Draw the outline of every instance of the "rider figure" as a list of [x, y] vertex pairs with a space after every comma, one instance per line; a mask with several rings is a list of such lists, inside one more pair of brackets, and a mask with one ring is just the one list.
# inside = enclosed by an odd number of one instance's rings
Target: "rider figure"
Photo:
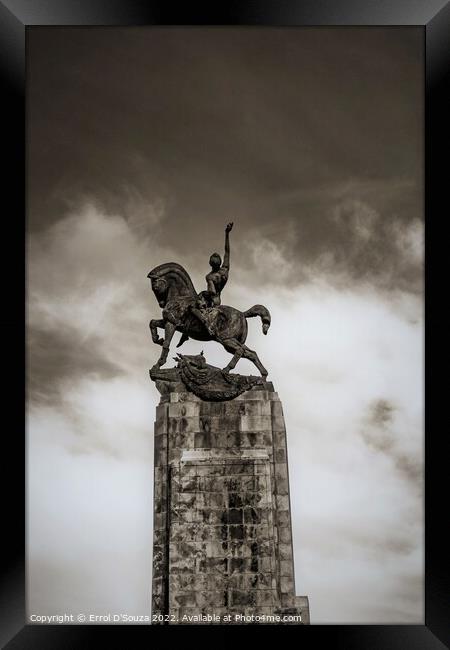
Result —
[[233, 221], [227, 224], [225, 231], [225, 251], [223, 265], [219, 253], [213, 253], [210, 258], [209, 263], [211, 267], [211, 271], [206, 276], [207, 290], [200, 292], [197, 298], [196, 304], [191, 308], [191, 312], [203, 323], [211, 336], [215, 336], [216, 334], [213, 323], [216, 312], [215, 308], [221, 304], [221, 292], [227, 282], [230, 265], [230, 253], [229, 234], [233, 226]]

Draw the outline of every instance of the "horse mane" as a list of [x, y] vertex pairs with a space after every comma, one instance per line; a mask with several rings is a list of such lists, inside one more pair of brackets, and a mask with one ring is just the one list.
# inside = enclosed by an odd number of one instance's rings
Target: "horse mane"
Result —
[[157, 266], [149, 272], [147, 277], [151, 279], [154, 278], [162, 278], [168, 274], [173, 275], [180, 279], [184, 287], [188, 289], [193, 297], [197, 296], [197, 293], [189, 275], [183, 266], [175, 262], [168, 262]]

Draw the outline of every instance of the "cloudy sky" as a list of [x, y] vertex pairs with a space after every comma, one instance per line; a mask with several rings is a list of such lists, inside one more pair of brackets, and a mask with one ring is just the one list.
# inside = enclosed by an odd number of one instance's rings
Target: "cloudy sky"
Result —
[[[313, 623], [423, 623], [423, 483], [423, 213], [423, 101], [422, 30], [414, 28], [311, 28], [303, 29], [182, 28], [78, 29], [32, 28], [28, 35], [28, 613], [149, 613], [150, 601], [152, 518], [152, 428], [158, 395], [147, 374], [161, 350], [151, 342], [147, 322], [161, 314], [145, 275], [163, 261], [179, 261], [189, 272], [198, 291], [204, 288], [210, 253], [223, 251], [224, 226], [233, 219], [231, 273], [222, 301], [244, 310], [258, 301], [269, 306], [273, 324], [266, 338], [251, 320], [248, 344], [257, 350], [283, 402], [288, 434], [297, 595], [309, 595]], [[209, 362], [225, 365], [230, 358], [216, 343], [202, 345]], [[182, 350], [198, 352], [199, 343], [189, 341]], [[240, 361], [237, 371], [254, 371], [248, 361]]]

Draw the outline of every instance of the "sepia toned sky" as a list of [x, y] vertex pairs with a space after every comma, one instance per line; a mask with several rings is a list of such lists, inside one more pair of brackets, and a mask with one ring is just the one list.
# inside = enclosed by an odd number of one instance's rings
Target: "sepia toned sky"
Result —
[[[33, 28], [28, 31], [28, 221], [27, 225], [28, 401], [28, 613], [148, 613], [150, 609], [154, 409], [159, 397], [147, 374], [161, 350], [152, 343], [147, 323], [161, 314], [146, 278], [149, 269], [165, 261], [178, 261], [188, 270], [198, 291], [204, 288], [210, 253], [223, 250], [225, 224], [232, 220], [230, 277], [221, 300], [243, 310], [258, 302], [270, 308], [273, 326], [264, 338], [258, 323], [250, 320], [248, 345], [257, 351], [282, 400], [287, 424], [297, 595], [309, 595], [312, 623], [423, 623], [423, 282], [423, 53], [420, 28], [110, 28]], [[230, 357], [216, 343], [201, 344], [210, 363], [226, 364]], [[249, 361], [241, 361], [235, 371], [254, 372]], [[199, 352], [199, 343], [189, 341], [181, 351]]]

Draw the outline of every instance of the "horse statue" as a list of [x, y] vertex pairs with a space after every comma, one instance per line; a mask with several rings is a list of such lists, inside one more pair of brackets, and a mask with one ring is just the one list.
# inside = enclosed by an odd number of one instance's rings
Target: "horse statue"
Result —
[[[156, 370], [166, 363], [173, 335], [177, 331], [183, 334], [177, 347], [190, 337], [195, 340], [204, 341], [215, 340], [234, 356], [223, 370], [226, 374], [233, 369], [241, 358], [246, 358], [254, 363], [264, 379], [269, 374], [260, 361], [256, 352], [248, 348], [245, 344], [248, 332], [247, 318], [259, 316], [262, 322], [262, 330], [265, 335], [270, 327], [271, 318], [268, 309], [262, 305], [255, 305], [244, 312], [230, 306], [222, 305], [209, 308], [208, 321], [212, 324], [209, 329], [195, 314], [195, 307], [201, 294], [197, 294], [189, 275], [179, 263], [169, 262], [156, 267], [146, 276], [150, 279], [152, 289], [162, 310], [162, 319], [152, 319], [149, 324], [153, 342], [162, 346], [161, 355], [152, 370]], [[164, 329], [164, 338], [159, 337], [158, 328]]]

